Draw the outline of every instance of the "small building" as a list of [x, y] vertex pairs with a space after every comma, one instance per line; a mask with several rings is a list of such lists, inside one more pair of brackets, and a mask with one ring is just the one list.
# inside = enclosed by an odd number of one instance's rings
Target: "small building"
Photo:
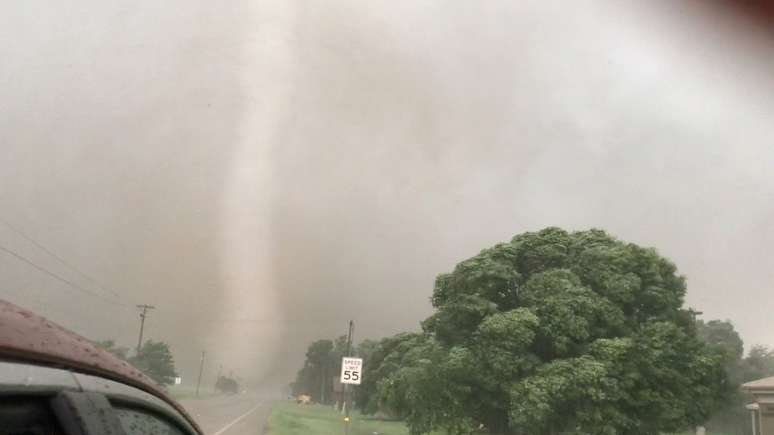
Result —
[[751, 395], [754, 400], [746, 406], [750, 412], [754, 435], [774, 435], [774, 376], [748, 382], [742, 385], [742, 389]]

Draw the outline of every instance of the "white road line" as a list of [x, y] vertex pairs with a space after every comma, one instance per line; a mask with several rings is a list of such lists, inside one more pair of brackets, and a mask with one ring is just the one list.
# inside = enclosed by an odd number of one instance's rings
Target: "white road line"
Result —
[[213, 434], [214, 435], [220, 435], [227, 431], [229, 429], [234, 425], [253, 412], [257, 409], [263, 404], [259, 403], [245, 413], [238, 417], [234, 420]]

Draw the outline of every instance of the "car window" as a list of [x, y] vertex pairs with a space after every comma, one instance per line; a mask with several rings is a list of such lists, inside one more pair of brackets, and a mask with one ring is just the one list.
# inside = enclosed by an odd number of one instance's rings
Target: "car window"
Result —
[[116, 414], [122, 426], [127, 435], [185, 435], [185, 432], [172, 423], [152, 413], [136, 408], [116, 408]]
[[17, 397], [8, 397], [0, 399], [0, 435], [57, 435], [63, 433], [52, 411], [46, 398], [38, 397], [31, 398]]

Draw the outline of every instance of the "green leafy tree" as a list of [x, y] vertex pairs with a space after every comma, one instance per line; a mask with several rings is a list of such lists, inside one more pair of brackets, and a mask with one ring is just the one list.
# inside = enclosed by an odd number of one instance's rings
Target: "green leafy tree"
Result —
[[98, 347], [103, 349], [111, 353], [117, 357], [123, 360], [127, 360], [129, 351], [128, 347], [120, 346], [117, 345], [114, 340], [110, 339], [110, 340], [97, 341], [93, 343]]
[[290, 385], [291, 393], [293, 396], [304, 395], [311, 395], [315, 391], [316, 385], [314, 380], [316, 375], [312, 367], [304, 365], [297, 373], [294, 381]]
[[[391, 409], [406, 419], [413, 435], [440, 428], [456, 434], [471, 433], [484, 425], [489, 432], [541, 435], [568, 433], [649, 435], [680, 430], [704, 422], [727, 394], [726, 353], [699, 340], [691, 311], [682, 308], [686, 287], [674, 264], [651, 249], [620, 241], [599, 230], [569, 233], [557, 228], [548, 228], [537, 233], [524, 233], [458, 264], [452, 272], [438, 276], [431, 300], [437, 311], [422, 323], [424, 334], [397, 339], [397, 346], [383, 339], [363, 377], [373, 374], [366, 406], [372, 411], [374, 402]], [[411, 350], [399, 346], [409, 341]]]
[[753, 345], [747, 356], [740, 364], [740, 376], [741, 382], [746, 382], [767, 377], [774, 376], [774, 350], [768, 348], [760, 345]]
[[364, 368], [368, 363], [379, 344], [377, 340], [366, 339], [361, 342], [356, 346], [355, 351], [355, 355], [363, 359]]
[[[380, 349], [380, 342], [376, 340], [366, 339], [359, 343], [355, 348], [354, 355], [363, 359], [363, 372], [371, 365], [374, 354]], [[363, 401], [366, 402], [365, 396], [360, 393], [362, 389], [362, 383], [361, 386], [354, 389], [355, 401], [356, 406], [364, 410], [364, 406], [359, 402]], [[364, 382], [362, 378], [360, 382]]]
[[744, 361], [743, 357], [744, 347], [742, 340], [730, 321], [713, 320], [706, 322], [699, 320], [696, 324], [698, 336], [709, 346], [714, 348], [723, 356], [724, 364], [728, 377], [726, 400], [721, 404], [719, 408], [704, 425], [711, 433], [721, 433], [731, 435], [745, 435], [751, 432], [749, 413], [743, 406], [751, 400], [740, 388], [741, 383], [744, 382]]
[[697, 333], [708, 345], [717, 349], [724, 357], [724, 363], [728, 376], [727, 388], [729, 392], [727, 399], [705, 425], [710, 432], [734, 435], [746, 435], [752, 432], [749, 413], [743, 406], [752, 401], [751, 397], [740, 389], [742, 383], [774, 375], [774, 351], [764, 346], [758, 345], [752, 346], [747, 355], [743, 355], [743, 342], [730, 321], [712, 320], [708, 322], [697, 321]]
[[[341, 372], [341, 360], [347, 353], [347, 335], [342, 335], [333, 340], [324, 339], [316, 341], [310, 344], [307, 350], [304, 365], [297, 373], [295, 381], [290, 384], [292, 395], [309, 394], [316, 402], [333, 403], [333, 379]], [[364, 366], [368, 365], [367, 361], [378, 346], [379, 342], [367, 339], [349, 350], [351, 354], [361, 356], [364, 360]]]
[[174, 359], [169, 347], [166, 343], [159, 341], [147, 340], [142, 346], [138, 354], [127, 360], [146, 375], [161, 385], [172, 385], [177, 374], [175, 370]]
[[330, 398], [328, 393], [332, 388], [332, 377], [336, 372], [336, 365], [334, 353], [335, 346], [333, 341], [325, 339], [323, 340], [318, 340], [310, 344], [306, 353], [306, 357], [304, 365], [297, 375], [296, 380], [292, 385], [293, 395], [308, 394], [317, 402], [329, 402]]
[[730, 321], [712, 320], [706, 323], [699, 319], [696, 324], [698, 336], [706, 343], [711, 346], [716, 347], [724, 353], [726, 357], [726, 364], [731, 368], [738, 365], [744, 356], [744, 344], [741, 338]]
[[383, 408], [377, 393], [379, 382], [389, 377], [403, 366], [408, 364], [408, 361], [404, 361], [404, 357], [412, 350], [417, 348], [426, 337], [422, 334], [412, 333], [402, 333], [395, 336], [382, 339], [371, 350], [364, 362], [363, 369], [362, 383], [355, 391], [355, 402], [358, 407], [368, 413], [372, 414], [378, 411], [391, 411]]
[[[341, 366], [342, 358], [347, 355], [348, 350], [347, 347], [347, 335], [342, 335], [333, 340], [334, 346], [329, 357], [329, 365], [331, 368], [329, 379], [339, 375], [341, 371]], [[351, 354], [357, 351], [354, 347], [349, 349], [350, 354]]]
[[470, 406], [468, 379], [469, 379], [470, 357], [464, 349], [456, 348], [449, 351], [433, 338], [422, 334], [403, 344], [410, 344], [411, 348], [403, 352], [394, 352], [393, 356], [400, 356], [400, 367], [389, 376], [379, 381], [377, 386], [378, 394], [388, 410], [404, 418], [412, 434], [426, 433], [438, 427], [442, 427], [453, 433], [468, 433], [473, 427], [473, 422], [466, 407]]

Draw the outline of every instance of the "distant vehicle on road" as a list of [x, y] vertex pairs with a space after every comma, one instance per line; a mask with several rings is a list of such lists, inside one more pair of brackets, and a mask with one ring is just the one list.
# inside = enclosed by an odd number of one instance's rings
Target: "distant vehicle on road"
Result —
[[236, 380], [225, 376], [220, 376], [216, 382], [216, 390], [222, 393], [231, 394], [237, 394], [239, 391], [239, 385]]
[[35, 314], [0, 299], [0, 434], [49, 435], [53, 434], [82, 435], [110, 434], [123, 435], [150, 435], [154, 434], [187, 435], [203, 435], [202, 430], [183, 408], [150, 379], [128, 363], [93, 345], [90, 341]]

